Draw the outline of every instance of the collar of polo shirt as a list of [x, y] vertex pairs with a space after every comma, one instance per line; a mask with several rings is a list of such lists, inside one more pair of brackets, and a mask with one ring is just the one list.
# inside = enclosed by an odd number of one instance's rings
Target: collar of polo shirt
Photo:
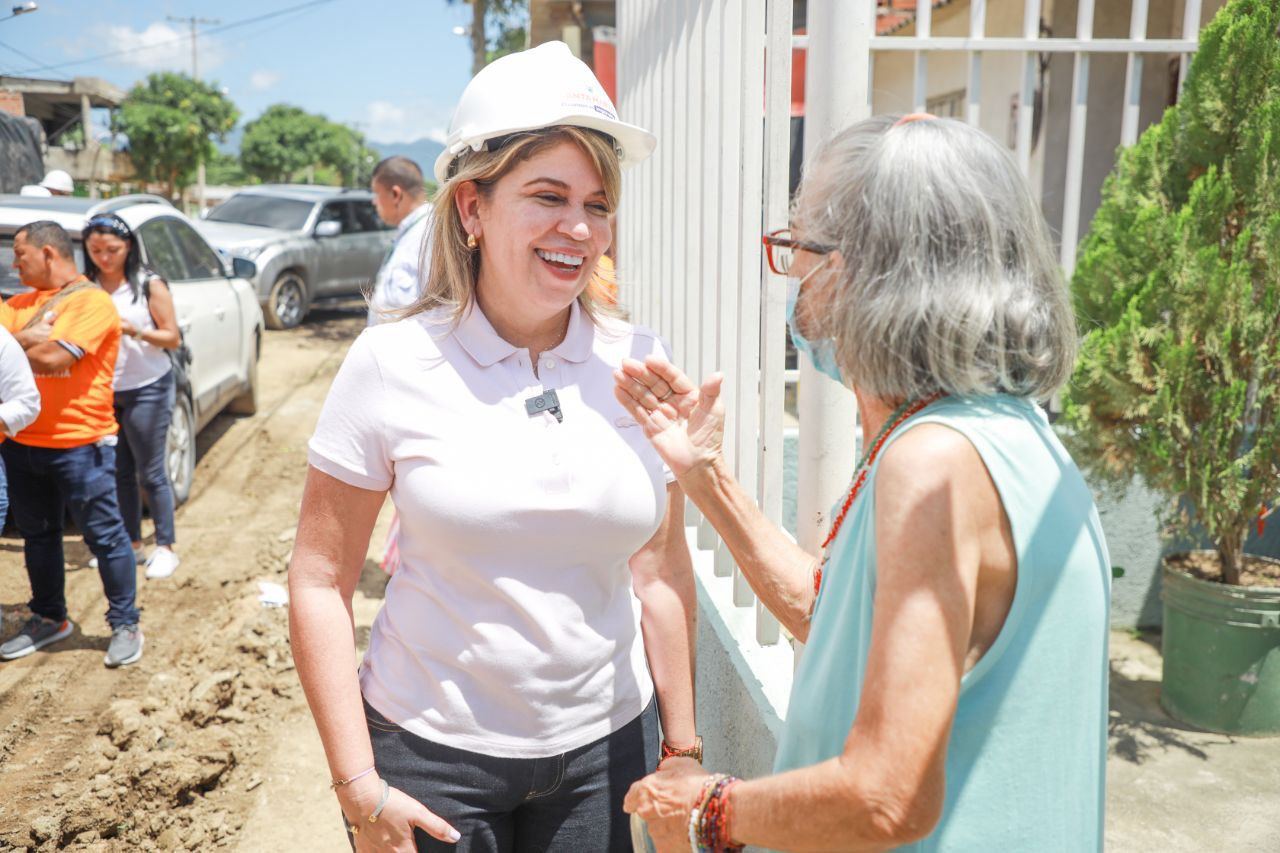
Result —
[[[489, 367], [517, 352], [520, 349], [499, 336], [474, 300], [458, 323], [453, 334], [470, 356], [482, 367]], [[585, 362], [592, 354], [595, 331], [594, 324], [575, 299], [571, 306], [568, 329], [564, 340], [543, 355], [553, 354], [566, 361], [577, 363]]]

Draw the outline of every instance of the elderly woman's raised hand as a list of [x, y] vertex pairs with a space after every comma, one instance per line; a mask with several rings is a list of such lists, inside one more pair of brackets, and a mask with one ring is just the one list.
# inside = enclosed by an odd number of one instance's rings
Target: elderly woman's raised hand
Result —
[[643, 362], [625, 358], [621, 369], [615, 371], [615, 395], [627, 411], [634, 417], [677, 478], [682, 478], [692, 471], [711, 464], [721, 456], [725, 410], [719, 396], [723, 375], [715, 372], [699, 389], [689, 377], [669, 362], [656, 356], [650, 356]]
[[689, 850], [689, 825], [690, 814], [710, 775], [699, 763], [690, 758], [676, 757], [665, 760], [656, 772], [633, 784], [624, 800], [624, 811], [638, 815], [645, 820], [649, 833], [659, 853]]

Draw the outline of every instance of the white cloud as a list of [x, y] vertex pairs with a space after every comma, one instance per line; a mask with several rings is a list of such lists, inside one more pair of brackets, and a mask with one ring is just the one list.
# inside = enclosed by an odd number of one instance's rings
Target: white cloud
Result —
[[440, 142], [446, 140], [448, 115], [442, 116], [435, 111], [424, 107], [405, 107], [385, 101], [374, 101], [367, 104], [364, 130], [367, 138], [373, 141], [388, 143], [405, 143], [427, 138]]
[[266, 70], [257, 70], [252, 73], [250, 77], [250, 84], [253, 89], [259, 91], [264, 91], [273, 87], [280, 81], [281, 75], [277, 72]]
[[[115, 62], [144, 70], [173, 70], [191, 73], [191, 52], [190, 31], [185, 28], [180, 29], [163, 22], [155, 22], [138, 32], [125, 25], [98, 25], [92, 29], [94, 42], [105, 53], [121, 53], [111, 59]], [[222, 64], [227, 55], [221, 41], [211, 36], [197, 36], [199, 69], [202, 76]]]

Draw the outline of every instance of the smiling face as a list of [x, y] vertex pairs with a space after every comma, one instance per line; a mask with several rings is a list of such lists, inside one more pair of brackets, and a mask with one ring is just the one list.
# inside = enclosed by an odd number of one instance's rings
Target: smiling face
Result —
[[129, 249], [129, 242], [115, 235], [101, 232], [92, 232], [85, 241], [85, 249], [102, 274], [113, 280], [122, 275]]
[[468, 232], [478, 238], [481, 256], [478, 292], [482, 301], [500, 300], [538, 318], [549, 318], [567, 309], [587, 285], [599, 259], [612, 243], [612, 215], [601, 176], [587, 153], [574, 142], [565, 141], [549, 147], [512, 169], [489, 189], [459, 194], [459, 209]]

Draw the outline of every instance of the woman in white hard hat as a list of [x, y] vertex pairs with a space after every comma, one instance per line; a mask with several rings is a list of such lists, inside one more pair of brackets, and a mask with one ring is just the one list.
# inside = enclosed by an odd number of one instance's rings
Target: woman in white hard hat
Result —
[[[492, 62], [470, 82], [454, 115], [447, 151], [440, 157], [429, 275], [423, 297], [397, 321], [368, 329], [356, 341], [336, 377], [309, 447], [310, 469], [290, 571], [291, 631], [298, 671], [323, 741], [340, 806], [359, 850], [446, 849], [452, 840], [467, 850], [627, 850], [630, 830], [621, 806], [627, 787], [658, 764], [660, 716], [663, 754], [700, 755], [693, 710], [694, 585], [683, 525], [683, 494], [636, 424], [613, 396], [613, 372], [624, 358], [666, 353], [652, 332], [623, 323], [589, 286], [598, 260], [610, 246], [622, 165], [642, 160], [655, 145], [651, 134], [618, 121], [612, 104], [590, 71], [558, 42]], [[357, 676], [350, 610], [374, 523], [388, 491], [400, 515], [400, 569], [390, 580]]]

